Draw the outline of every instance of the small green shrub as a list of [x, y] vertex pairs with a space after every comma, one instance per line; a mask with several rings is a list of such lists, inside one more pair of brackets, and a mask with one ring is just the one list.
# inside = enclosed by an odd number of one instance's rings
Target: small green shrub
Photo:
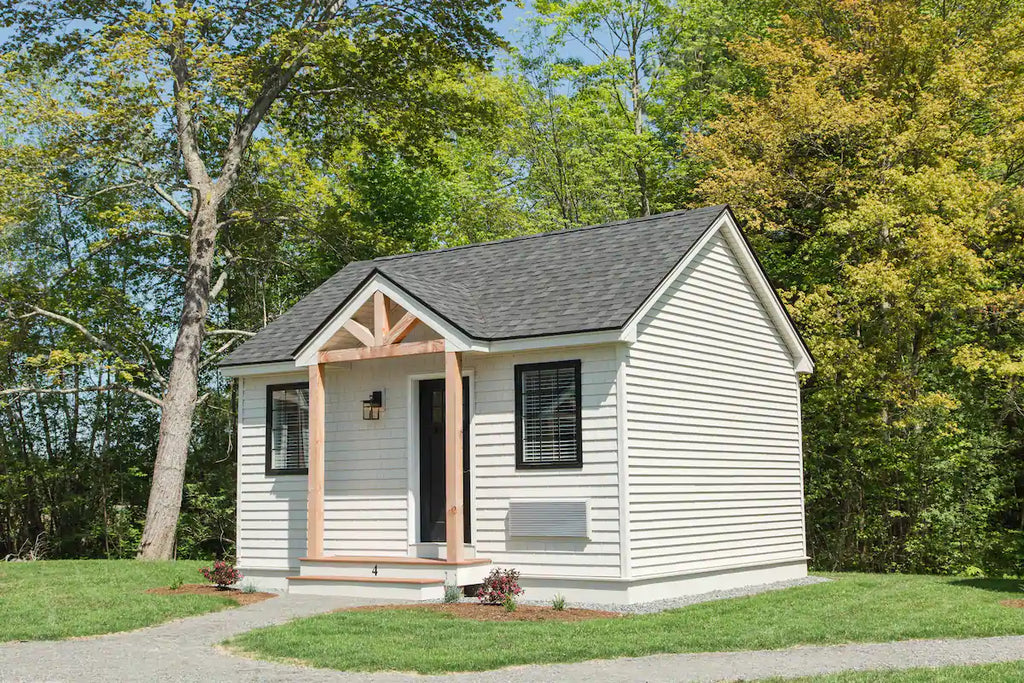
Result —
[[241, 588], [243, 593], [251, 594], [257, 592], [257, 585], [250, 581], [244, 584]]
[[183, 578], [180, 575], [173, 580], [169, 586], [169, 590], [177, 590], [181, 588], [184, 582]]
[[458, 585], [446, 583], [444, 589], [444, 603], [456, 603], [460, 601], [462, 597], [462, 590]]
[[506, 612], [510, 613], [514, 612], [517, 608], [517, 604], [515, 596], [511, 594], [506, 595], [502, 604]]
[[564, 596], [560, 594], [556, 594], [553, 599], [552, 606], [555, 611], [564, 611], [566, 602]]

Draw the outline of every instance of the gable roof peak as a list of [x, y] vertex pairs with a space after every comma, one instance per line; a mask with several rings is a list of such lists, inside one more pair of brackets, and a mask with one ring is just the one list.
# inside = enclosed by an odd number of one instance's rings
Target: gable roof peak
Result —
[[728, 210], [727, 205], [718, 205], [485, 242], [350, 263], [221, 361], [222, 367], [288, 361], [335, 316], [377, 272], [469, 338], [486, 342], [620, 329], [688, 252]]

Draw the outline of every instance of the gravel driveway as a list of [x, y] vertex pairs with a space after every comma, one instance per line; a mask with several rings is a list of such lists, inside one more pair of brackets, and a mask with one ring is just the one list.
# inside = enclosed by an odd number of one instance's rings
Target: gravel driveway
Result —
[[553, 665], [532, 665], [489, 672], [433, 677], [399, 674], [345, 673], [258, 661], [232, 656], [218, 649], [215, 644], [247, 630], [321, 612], [368, 603], [351, 599], [287, 595], [256, 604], [176, 621], [128, 633], [62, 641], [0, 644], [0, 681], [325, 681], [387, 683], [422, 683], [435, 680], [494, 683], [560, 682], [707, 681], [748, 680], [776, 676], [796, 676], [854, 670], [1000, 662], [1024, 659], [1024, 636], [958, 640], [934, 640], [818, 647], [801, 647], [784, 650], [670, 655]]

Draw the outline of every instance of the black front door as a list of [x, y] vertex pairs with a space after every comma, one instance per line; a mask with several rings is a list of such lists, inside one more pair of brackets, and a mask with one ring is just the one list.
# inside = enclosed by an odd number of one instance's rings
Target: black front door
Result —
[[[446, 541], [445, 526], [446, 497], [445, 490], [445, 379], [419, 381], [420, 461], [420, 542], [442, 542]], [[471, 505], [470, 497], [469, 400], [468, 378], [463, 378], [463, 470], [464, 502], [464, 536], [466, 544], [471, 542], [470, 533]]]

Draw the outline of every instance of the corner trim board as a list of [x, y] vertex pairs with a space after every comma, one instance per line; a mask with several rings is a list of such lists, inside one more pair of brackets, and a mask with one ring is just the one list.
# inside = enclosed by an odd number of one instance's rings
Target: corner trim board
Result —
[[628, 398], [627, 394], [628, 346], [620, 345], [617, 349], [618, 367], [616, 377], [616, 416], [618, 459], [619, 501], [619, 534], [620, 576], [624, 579], [630, 579], [632, 574], [631, 553], [628, 448]]
[[309, 449], [307, 507], [307, 546], [306, 557], [323, 557], [324, 525], [325, 436], [326, 411], [325, 406], [326, 395], [324, 383], [324, 364], [309, 365]]

